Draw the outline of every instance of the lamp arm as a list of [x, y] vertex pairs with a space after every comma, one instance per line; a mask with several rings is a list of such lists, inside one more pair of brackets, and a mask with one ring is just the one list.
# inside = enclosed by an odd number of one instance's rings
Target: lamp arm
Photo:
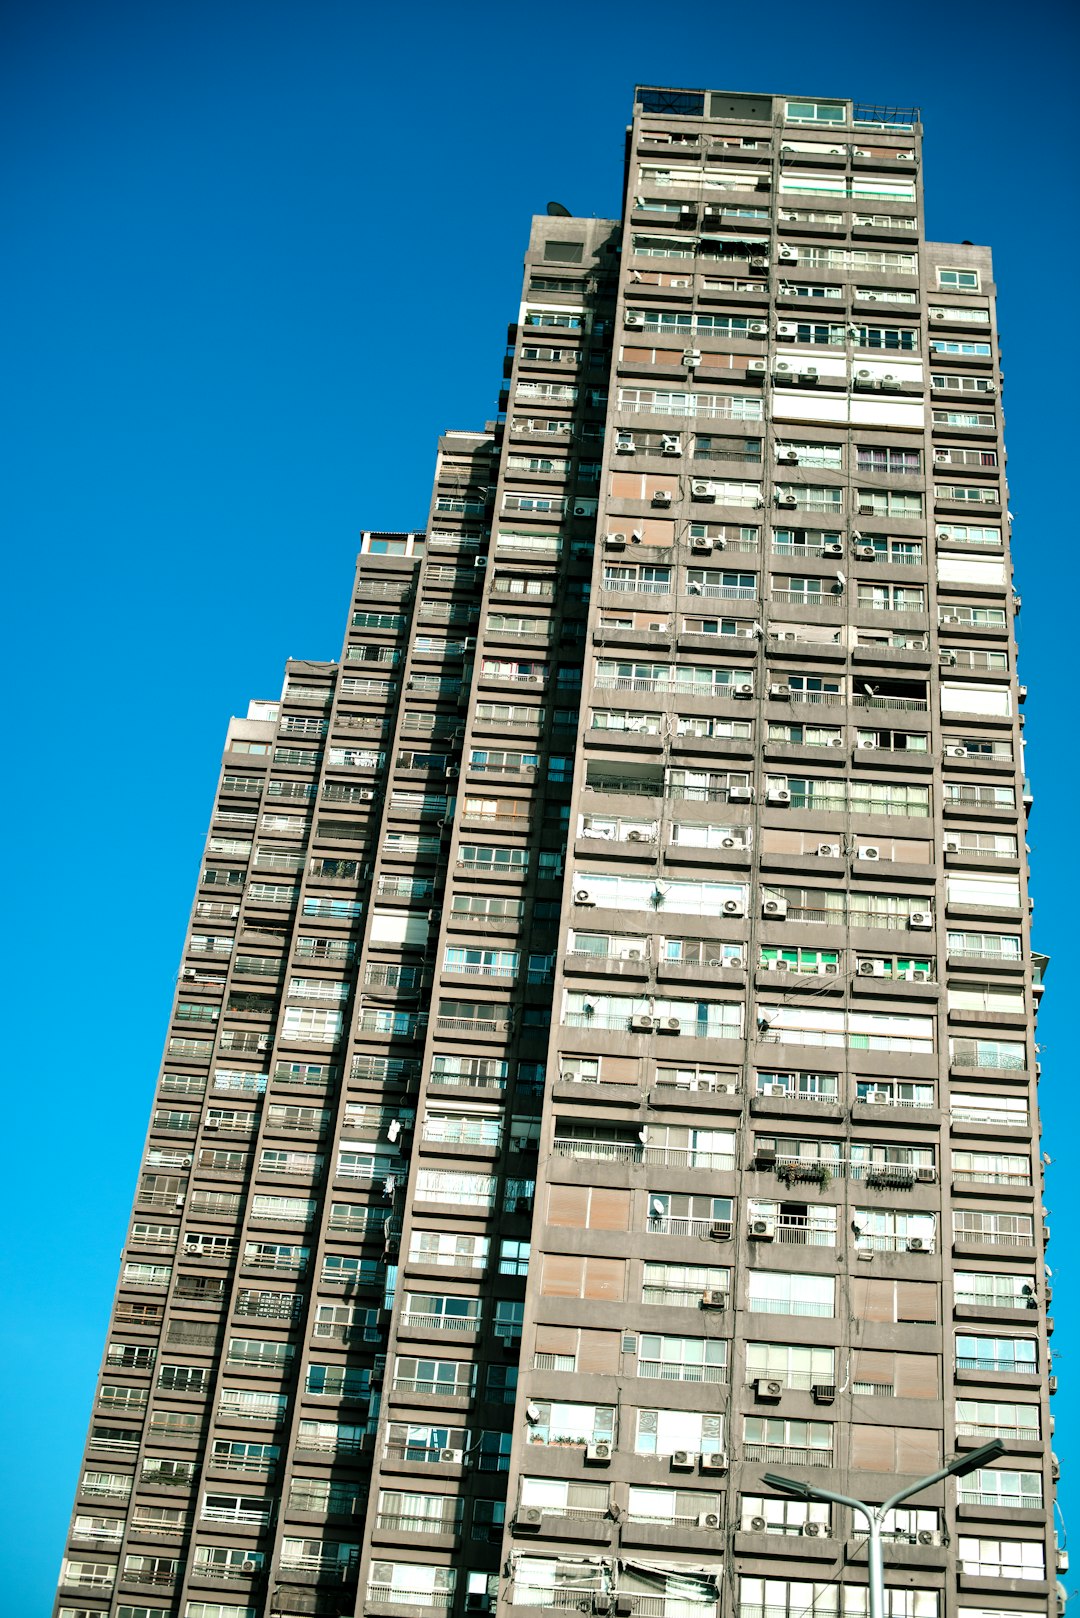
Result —
[[950, 1467], [945, 1467], [913, 1484], [899, 1491], [887, 1499], [879, 1509], [879, 1515], [882, 1520], [887, 1513], [897, 1505], [911, 1496], [936, 1483], [954, 1474]]

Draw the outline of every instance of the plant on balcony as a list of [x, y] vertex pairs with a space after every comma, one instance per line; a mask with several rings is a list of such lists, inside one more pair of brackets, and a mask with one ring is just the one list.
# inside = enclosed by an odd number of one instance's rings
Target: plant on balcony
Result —
[[826, 1163], [818, 1161], [790, 1162], [777, 1164], [775, 1173], [788, 1186], [796, 1182], [817, 1182], [821, 1188], [827, 1187], [833, 1179], [832, 1171]]

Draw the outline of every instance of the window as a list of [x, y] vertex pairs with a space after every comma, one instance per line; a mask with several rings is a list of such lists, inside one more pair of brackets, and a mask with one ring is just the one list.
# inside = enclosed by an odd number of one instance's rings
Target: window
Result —
[[745, 1416], [744, 1421], [744, 1459], [751, 1461], [775, 1461], [787, 1464], [818, 1466], [831, 1465], [833, 1450], [833, 1429], [829, 1423], [760, 1416]]
[[637, 1372], [640, 1377], [668, 1380], [721, 1383], [727, 1381], [727, 1341], [722, 1339], [709, 1339], [642, 1333], [638, 1340]]
[[786, 105], [786, 117], [788, 122], [809, 123], [819, 123], [829, 125], [842, 124], [846, 122], [845, 104], [814, 101], [788, 101]]
[[528, 1408], [536, 1414], [528, 1418], [527, 1437], [530, 1444], [560, 1444], [585, 1445], [600, 1441], [613, 1441], [615, 1428], [615, 1407], [586, 1404], [566, 1403], [537, 1400]]
[[581, 263], [583, 259], [583, 250], [584, 244], [580, 242], [547, 240], [544, 244], [544, 259], [548, 262], [573, 263]]
[[1042, 1473], [1034, 1470], [989, 1469], [983, 1468], [959, 1480], [959, 1503], [1013, 1509], [1041, 1509], [1043, 1505]]
[[995, 1376], [1005, 1374], [1035, 1374], [1038, 1369], [1038, 1346], [1035, 1338], [1017, 1337], [995, 1337], [958, 1334], [956, 1340], [956, 1369], [969, 1369]]
[[764, 1532], [776, 1534], [802, 1535], [807, 1521], [818, 1524], [819, 1532], [827, 1535], [830, 1529], [831, 1513], [828, 1503], [749, 1495], [741, 1496], [741, 1527], [743, 1532]]
[[817, 1386], [834, 1386], [836, 1381], [835, 1368], [835, 1349], [827, 1347], [805, 1347], [796, 1345], [749, 1342], [746, 1347], [746, 1379], [751, 1385], [759, 1378], [782, 1381], [787, 1388], [808, 1391]]
[[832, 1277], [773, 1271], [751, 1271], [749, 1278], [748, 1308], [755, 1311], [791, 1315], [831, 1317], [834, 1311], [834, 1281]]
[[938, 286], [943, 289], [962, 291], [977, 291], [979, 287], [979, 271], [972, 270], [949, 268], [939, 268], [937, 273], [938, 279]]
[[959, 1536], [958, 1553], [961, 1570], [964, 1574], [982, 1577], [1018, 1580], [1042, 1580], [1046, 1578], [1045, 1549], [1043, 1541], [1026, 1541], [1014, 1539], [996, 1539]]
[[679, 1451], [695, 1454], [723, 1454], [724, 1417], [693, 1411], [653, 1409], [640, 1409], [637, 1413], [637, 1427], [635, 1441], [635, 1454], [667, 1457]]
[[[726, 1266], [671, 1264], [646, 1262], [643, 1271], [642, 1303], [647, 1305], [678, 1306], [699, 1308], [706, 1294], [727, 1296], [730, 1292], [731, 1272]], [[727, 1219], [715, 1222], [730, 1230], [731, 1201], [726, 1198], [694, 1198], [672, 1194], [653, 1195], [649, 1199], [652, 1206], [669, 1206], [673, 1203], [717, 1204], [727, 1211]], [[691, 1225], [692, 1221], [662, 1214], [650, 1216], [649, 1228], [652, 1232], [657, 1223], [662, 1223], [669, 1234], [677, 1233], [679, 1229]]]

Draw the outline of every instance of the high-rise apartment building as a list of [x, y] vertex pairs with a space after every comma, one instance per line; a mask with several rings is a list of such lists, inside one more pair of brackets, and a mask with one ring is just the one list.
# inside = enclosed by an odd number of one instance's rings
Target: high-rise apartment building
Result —
[[1030, 1618], [1058, 1607], [1034, 1019], [1043, 962], [1030, 950], [1023, 772], [994, 290], [987, 249], [925, 240], [918, 114], [839, 101], [640, 88], [628, 141], [624, 220], [534, 219], [499, 422], [442, 439], [427, 532], [364, 535], [341, 661], [289, 663], [280, 703], [258, 703], [230, 732], [122, 1266], [58, 1598], [62, 1618], [244, 1618], [311, 1613], [423, 1618], [519, 1608], [643, 1618], [862, 1618], [868, 1611], [866, 1540], [849, 1510], [777, 1490], [770, 1471], [874, 1502], [999, 1435], [1001, 1459], [925, 1490], [885, 1525], [888, 1618]]

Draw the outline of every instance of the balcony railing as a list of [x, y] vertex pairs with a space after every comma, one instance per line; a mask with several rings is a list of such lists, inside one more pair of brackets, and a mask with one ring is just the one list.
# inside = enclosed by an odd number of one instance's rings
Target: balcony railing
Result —
[[[732, 1220], [715, 1220], [704, 1218], [661, 1216], [650, 1216], [647, 1225], [648, 1233], [676, 1236], [709, 1237], [715, 1232], [718, 1240], [731, 1238], [734, 1227]], [[699, 1294], [687, 1294], [694, 1302], [699, 1301]], [[654, 1289], [662, 1292], [667, 1289]], [[647, 1301], [665, 1301], [659, 1299]]]
[[419, 1590], [405, 1589], [379, 1584], [372, 1581], [368, 1585], [367, 1602], [397, 1606], [436, 1607], [448, 1609], [453, 1605], [454, 1597], [453, 1591]]
[[748, 1461], [765, 1462], [788, 1466], [795, 1465], [819, 1467], [831, 1467], [833, 1463], [833, 1450], [793, 1445], [775, 1445], [747, 1441], [743, 1447], [743, 1458]]
[[272, 1508], [268, 1505], [265, 1509], [247, 1509], [239, 1507], [231, 1507], [204, 1505], [202, 1515], [203, 1521], [208, 1521], [265, 1526], [270, 1522]]
[[1036, 1374], [1038, 1367], [1034, 1361], [1003, 1357], [988, 1358], [957, 1356], [955, 1363], [957, 1370], [972, 1370], [991, 1377], [1000, 1374]]
[[482, 1323], [480, 1315], [452, 1316], [422, 1312], [413, 1312], [402, 1315], [402, 1325], [423, 1330], [433, 1330], [451, 1332], [474, 1332], [480, 1329]]
[[673, 1148], [620, 1142], [561, 1139], [557, 1137], [553, 1143], [554, 1154], [584, 1160], [591, 1160], [652, 1163], [668, 1167], [721, 1170], [729, 1170], [735, 1167], [735, 1154], [703, 1151], [689, 1148]]
[[1019, 1170], [1013, 1171], [996, 1171], [973, 1169], [953, 1169], [953, 1177], [956, 1182], [1032, 1186], [1032, 1179], [1030, 1171]]
[[956, 1228], [954, 1232], [953, 1241], [967, 1242], [990, 1246], [1034, 1247], [1034, 1232], [1022, 1234], [974, 1228]]
[[[712, 1364], [696, 1365], [639, 1359], [637, 1365], [637, 1373], [641, 1378], [702, 1383], [726, 1383], [728, 1379], [728, 1366]], [[700, 1302], [700, 1295], [695, 1301]]]

